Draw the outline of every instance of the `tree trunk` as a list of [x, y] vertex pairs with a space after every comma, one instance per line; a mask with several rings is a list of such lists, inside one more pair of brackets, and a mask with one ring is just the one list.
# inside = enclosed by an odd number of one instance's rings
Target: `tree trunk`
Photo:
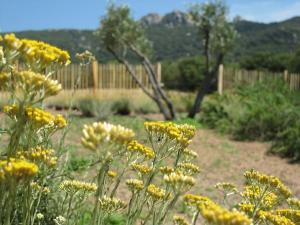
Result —
[[217, 58], [216, 63], [214, 67], [211, 72], [207, 72], [205, 78], [202, 83], [200, 88], [199, 88], [195, 99], [194, 104], [188, 115], [189, 118], [194, 118], [196, 114], [200, 111], [201, 108], [200, 107], [203, 100], [206, 94], [208, 94], [215, 83], [217, 79], [217, 74], [219, 66], [222, 63], [223, 59], [223, 54], [219, 54]]
[[146, 88], [138, 78], [135, 73], [135, 72], [132, 68], [129, 62], [123, 58], [119, 56], [116, 52], [109, 48], [108, 47], [108, 51], [113, 54], [116, 59], [121, 63], [124, 64], [127, 70], [136, 82], [138, 85], [148, 97], [150, 97], [157, 105], [160, 111], [163, 115], [165, 120], [172, 120], [175, 118], [172, 114], [166, 107], [166, 105], [163, 100], [162, 97], [157, 89], [158, 87], [153, 80], [153, 79], [147, 71], [147, 73], [151, 82], [152, 79], [151, 85], [152, 83], [153, 94]]

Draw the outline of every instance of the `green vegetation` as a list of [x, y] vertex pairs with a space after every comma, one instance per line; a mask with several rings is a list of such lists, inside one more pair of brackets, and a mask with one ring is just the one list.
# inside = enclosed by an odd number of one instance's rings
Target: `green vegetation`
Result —
[[238, 140], [255, 140], [272, 141], [273, 145], [272, 149], [280, 154], [298, 159], [300, 159], [299, 154], [300, 145], [299, 143], [300, 125], [299, 121], [300, 117], [299, 104], [296, 100], [295, 93], [289, 91], [288, 87], [285, 86], [282, 81], [271, 81], [262, 83], [258, 83], [252, 86], [244, 86], [238, 87], [231, 91], [226, 92], [221, 96], [217, 94], [212, 95], [206, 98], [202, 107], [201, 118], [201, 122], [207, 126], [218, 130], [224, 133], [228, 133]]
[[[277, 23], [266, 24], [241, 20], [233, 23], [240, 36], [231, 55], [228, 58], [230, 62], [246, 55], [250, 55], [261, 52], [282, 53], [294, 52], [299, 43], [300, 31], [300, 17], [296, 17], [291, 19]], [[149, 40], [153, 43], [154, 53], [153, 57], [154, 61], [161, 61], [171, 59], [171, 60], [189, 56], [195, 56], [200, 54], [201, 44], [197, 37], [197, 29], [193, 26], [189, 24], [180, 24], [174, 19], [173, 27], [162, 22], [158, 24], [150, 24], [146, 26], [146, 34]], [[77, 52], [81, 52], [86, 49], [91, 51], [100, 62], [106, 62], [114, 59], [99, 42], [93, 30], [65, 30], [24, 31], [15, 33], [17, 36], [27, 38], [46, 41], [57, 46], [68, 50], [73, 58]]]

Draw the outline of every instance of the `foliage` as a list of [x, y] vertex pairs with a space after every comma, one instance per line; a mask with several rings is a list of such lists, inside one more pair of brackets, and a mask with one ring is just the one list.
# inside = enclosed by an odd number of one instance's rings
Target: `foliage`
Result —
[[185, 91], [194, 91], [200, 85], [204, 75], [204, 61], [202, 57], [186, 57], [188, 58], [183, 58], [176, 61], [167, 61], [163, 62], [162, 67], [162, 82], [164, 83], [165, 87], [169, 89], [173, 89]]
[[273, 142], [273, 150], [290, 157], [299, 158], [299, 139], [295, 137], [300, 130], [298, 121], [300, 117], [298, 104], [296, 105], [295, 93], [289, 91], [289, 88], [285, 86], [284, 81], [274, 81], [268, 80], [265, 82], [256, 84], [252, 86], [242, 86], [238, 87], [232, 91], [228, 91], [222, 95], [215, 94], [208, 96], [203, 103], [201, 115], [201, 122], [207, 126], [218, 130], [222, 132], [232, 134], [234, 138], [245, 140], [264, 140]]
[[287, 54], [282, 54], [262, 53], [257, 53], [252, 55], [242, 58], [240, 62], [240, 67], [247, 70], [267, 70], [273, 72], [282, 72], [289, 69], [289, 65], [291, 58], [291, 56]]
[[108, 118], [112, 113], [112, 104], [109, 102], [101, 101], [94, 98], [83, 98], [78, 101], [77, 104], [78, 109], [80, 110], [83, 116], [88, 117], [95, 117], [99, 120], [104, 120]]

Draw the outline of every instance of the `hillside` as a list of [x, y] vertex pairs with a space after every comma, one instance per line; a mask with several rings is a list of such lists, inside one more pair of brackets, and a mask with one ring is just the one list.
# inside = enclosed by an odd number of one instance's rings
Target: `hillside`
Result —
[[[152, 41], [154, 49], [154, 60], [174, 59], [185, 56], [193, 56], [199, 54], [201, 47], [201, 41], [197, 36], [197, 30], [187, 16], [182, 12], [177, 11], [162, 16], [155, 14], [150, 14], [142, 18], [141, 22], [145, 25], [147, 37]], [[293, 52], [300, 43], [300, 17], [295, 17], [288, 20], [276, 23], [271, 23], [267, 24], [247, 21], [239, 21], [234, 24], [239, 34], [239, 38], [237, 41], [235, 48], [230, 56], [231, 59], [236, 59], [242, 56], [257, 52], [262, 52], [284, 53]], [[46, 41], [52, 44], [56, 45], [69, 51], [73, 57], [76, 52], [80, 52], [86, 49], [91, 51], [95, 54], [99, 61], [109, 61], [111, 57], [100, 44], [92, 30], [44, 30], [42, 31], [32, 31], [16, 32], [17, 36], [25, 38], [29, 38]]]

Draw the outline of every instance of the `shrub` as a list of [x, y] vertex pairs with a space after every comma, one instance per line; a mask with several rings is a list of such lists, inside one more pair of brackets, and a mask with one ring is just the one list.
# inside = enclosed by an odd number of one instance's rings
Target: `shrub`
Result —
[[98, 119], [99, 120], [103, 120], [108, 118], [112, 113], [112, 103], [98, 100], [94, 98], [83, 98], [77, 102], [77, 106], [78, 108], [81, 112], [83, 116], [88, 117], [94, 117]]
[[300, 119], [299, 106], [295, 105], [294, 93], [290, 91], [281, 81], [272, 81], [270, 80], [264, 83], [258, 83], [252, 86], [240, 86], [231, 91], [227, 91], [222, 96], [215, 94], [207, 97], [204, 101], [202, 106], [202, 110], [200, 115], [202, 123], [211, 128], [218, 129], [220, 132], [232, 134], [234, 138], [241, 140], [261, 140], [273, 142], [273, 150], [288, 156], [299, 158], [299, 152], [298, 148], [300, 139], [296, 138], [297, 132], [300, 132], [299, 119]]
[[122, 115], [129, 115], [132, 111], [132, 105], [128, 99], [126, 98], [121, 98], [123, 99], [116, 100], [112, 105], [112, 111], [117, 114]]
[[156, 104], [155, 104], [151, 101], [146, 101], [139, 103], [134, 106], [135, 110], [134, 108], [135, 113], [140, 114], [147, 114], [158, 113], [159, 111], [159, 110]]

